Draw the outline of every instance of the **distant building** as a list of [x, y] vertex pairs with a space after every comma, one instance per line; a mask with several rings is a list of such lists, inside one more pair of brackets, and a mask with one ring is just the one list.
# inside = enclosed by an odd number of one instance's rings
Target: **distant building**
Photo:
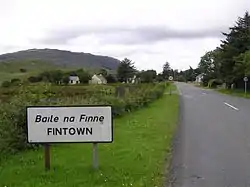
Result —
[[98, 75], [94, 74], [89, 82], [91, 84], [107, 84], [107, 80], [106, 79], [102, 74]]
[[136, 74], [135, 76], [134, 74], [133, 78], [129, 78], [127, 81], [127, 83], [129, 83], [136, 84], [140, 82], [140, 78], [137, 78]]
[[200, 84], [201, 82], [202, 84], [203, 80], [204, 74], [202, 74], [204, 73], [200, 74], [197, 76], [196, 77], [196, 81], [195, 82]]
[[73, 85], [77, 84], [80, 84], [80, 80], [78, 76], [74, 75], [75, 76], [69, 76], [69, 84]]

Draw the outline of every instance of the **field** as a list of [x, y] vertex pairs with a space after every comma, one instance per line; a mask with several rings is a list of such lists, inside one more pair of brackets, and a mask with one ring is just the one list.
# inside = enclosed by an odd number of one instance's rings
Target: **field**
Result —
[[[18, 62], [1, 62], [0, 65], [0, 84], [4, 81], [9, 81], [14, 78], [25, 79], [30, 76], [33, 75], [35, 75], [40, 72], [45, 70], [58, 68], [58, 67], [50, 63], [48, 63], [40, 61], [22, 61]], [[20, 69], [24, 69], [27, 71], [25, 72], [21, 72]]]
[[[177, 123], [178, 107], [178, 96], [175, 94], [172, 95], [164, 94], [165, 85], [159, 84], [131, 86], [126, 88], [124, 95], [116, 96], [116, 88], [118, 85], [94, 87], [84, 86], [76, 86], [72, 87], [74, 91], [74, 97], [71, 92], [67, 92], [65, 87], [40, 87], [25, 88], [25, 94], [22, 95], [23, 89], [18, 90], [20, 94], [16, 98], [16, 94], [10, 97], [11, 104], [4, 102], [5, 111], [1, 113], [0, 128], [8, 129], [4, 124], [10, 125], [15, 128], [21, 128], [25, 123], [23, 112], [23, 103], [29, 104], [35, 101], [38, 101], [34, 94], [39, 95], [39, 100], [46, 98], [52, 99], [56, 97], [61, 93], [60, 100], [52, 101], [59, 105], [63, 104], [87, 104], [85, 103], [96, 104], [103, 103], [112, 105], [114, 109], [114, 142], [110, 144], [99, 144], [99, 157], [100, 167], [98, 171], [93, 170], [91, 164], [91, 144], [70, 144], [52, 145], [52, 169], [48, 172], [44, 172], [43, 161], [43, 151], [42, 147], [30, 147], [24, 142], [20, 142], [20, 139], [26, 140], [20, 133], [17, 137], [13, 137], [14, 129], [9, 135], [4, 134], [12, 141], [8, 142], [0, 136], [0, 148], [2, 155], [0, 153], [0, 186], [20, 186], [24, 187], [37, 186], [77, 186], [96, 187], [107, 186], [111, 187], [122, 186], [162, 186], [164, 178], [166, 164], [170, 162], [172, 138]], [[33, 91], [31, 100], [29, 94]], [[1, 147], [5, 144], [5, 148]], [[7, 148], [13, 146], [11, 149]]]
[[[81, 66], [72, 68], [72, 67], [65, 66], [61, 66], [39, 60], [27, 60], [25, 61], [16, 61], [4, 62], [0, 62], [0, 84], [5, 81], [9, 81], [12, 79], [17, 78], [21, 80], [27, 80], [28, 77], [32, 76], [36, 76], [41, 73], [45, 71], [52, 70], [61, 70], [64, 72], [75, 71], [78, 69], [82, 69], [83, 67]], [[99, 69], [91, 68], [83, 68], [86, 70], [91, 74], [94, 74], [94, 72], [99, 72]], [[115, 70], [107, 70], [107, 72], [113, 74]], [[26, 71], [21, 71], [24, 70]]]

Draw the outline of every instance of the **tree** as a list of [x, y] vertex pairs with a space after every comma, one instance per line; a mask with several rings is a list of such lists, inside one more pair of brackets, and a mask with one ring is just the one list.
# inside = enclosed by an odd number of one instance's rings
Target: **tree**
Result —
[[68, 75], [64, 75], [62, 79], [62, 82], [67, 85], [69, 82], [69, 76]]
[[164, 78], [164, 79], [168, 79], [168, 78], [171, 74], [171, 68], [169, 62], [166, 62], [163, 66], [163, 70], [162, 74]]
[[91, 78], [91, 74], [90, 76], [89, 72], [85, 71], [82, 72], [77, 74], [77, 75], [79, 78], [81, 83], [88, 83]]
[[54, 83], [59, 84], [60, 80], [61, 82], [63, 77], [63, 72], [60, 70], [53, 70], [55, 71], [51, 71], [50, 74], [51, 78], [51, 82]]
[[246, 52], [241, 54], [233, 59], [235, 60], [234, 72], [238, 77], [243, 78], [245, 76], [250, 76], [250, 50]]
[[189, 69], [185, 71], [184, 72], [185, 81], [194, 81], [196, 76], [194, 72], [194, 69], [190, 66], [189, 65]]
[[134, 67], [134, 63], [130, 60], [126, 58], [119, 64], [117, 71], [117, 76], [119, 81], [122, 82], [127, 82], [128, 79], [133, 77], [134, 76], [136, 72], [136, 68]]
[[40, 76], [32, 76], [28, 78], [28, 80], [30, 83], [34, 83], [42, 81], [42, 77]]
[[223, 40], [221, 45], [220, 46], [219, 50], [219, 54], [221, 65], [220, 73], [227, 84], [229, 84], [233, 83], [235, 79], [239, 78], [237, 73], [235, 74], [236, 69], [235, 68], [236, 61], [235, 56], [236, 57], [250, 49], [250, 16], [248, 12], [246, 12], [244, 16], [245, 17], [239, 17], [234, 27], [230, 27], [230, 32], [228, 33], [222, 33], [226, 38], [227, 39]]
[[157, 72], [154, 70], [146, 70], [148, 71], [143, 71], [139, 73], [139, 77], [141, 78], [141, 82], [144, 83], [149, 83], [153, 82], [156, 78], [157, 76]]
[[42, 72], [39, 76], [43, 78], [42, 79], [43, 81], [47, 81], [49, 82], [58, 84], [61, 80], [62, 82], [63, 76], [63, 72], [60, 70], [52, 70], [50, 71], [46, 71]]
[[165, 81], [164, 80], [164, 78], [162, 73], [158, 73], [160, 74], [157, 74], [156, 80], [159, 82]]
[[100, 68], [99, 74], [102, 74], [105, 78], [108, 74], [107, 70], [102, 68], [101, 70]]
[[116, 83], [117, 81], [117, 80], [113, 75], [109, 74], [106, 76], [107, 83]]

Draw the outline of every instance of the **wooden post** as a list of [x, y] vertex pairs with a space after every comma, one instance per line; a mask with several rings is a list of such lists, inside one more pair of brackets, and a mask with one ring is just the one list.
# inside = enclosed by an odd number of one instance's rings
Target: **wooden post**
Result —
[[93, 167], [94, 169], [98, 169], [98, 150], [97, 143], [93, 143]]
[[46, 172], [48, 170], [50, 170], [50, 146], [47, 142], [45, 145], [44, 143], [44, 160], [45, 168]]

